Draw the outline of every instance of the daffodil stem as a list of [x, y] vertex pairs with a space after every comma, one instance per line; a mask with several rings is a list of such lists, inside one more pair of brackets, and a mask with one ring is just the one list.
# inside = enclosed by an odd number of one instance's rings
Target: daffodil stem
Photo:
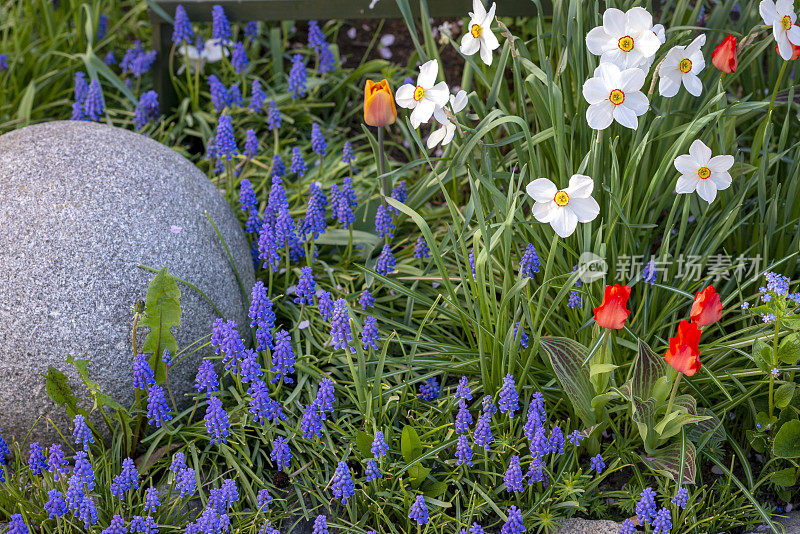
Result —
[[789, 61], [784, 61], [780, 70], [778, 78], [771, 98], [769, 107], [768, 112], [768, 116], [770, 115], [773, 109], [777, 94], [783, 78], [786, 69]]
[[678, 372], [676, 377], [674, 381], [668, 404], [666, 414], [664, 415], [668, 416], [671, 413], [675, 398], [677, 393], [678, 387], [682, 377], [682, 373]]
[[389, 180], [388, 176], [384, 176], [385, 172], [385, 160], [384, 137], [384, 128], [380, 125], [377, 129], [378, 158], [379, 174], [381, 177], [381, 184], [382, 194], [384, 198], [383, 202], [386, 203], [385, 197], [390, 196]]

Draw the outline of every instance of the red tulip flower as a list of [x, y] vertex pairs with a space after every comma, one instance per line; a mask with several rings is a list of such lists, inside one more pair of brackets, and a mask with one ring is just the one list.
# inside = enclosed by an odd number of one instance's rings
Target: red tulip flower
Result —
[[723, 306], [720, 300], [719, 295], [712, 286], [708, 286], [702, 291], [697, 293], [692, 307], [690, 313], [691, 320], [701, 328], [712, 324], [716, 322], [721, 318]]
[[701, 367], [701, 363], [699, 359], [699, 340], [702, 332], [697, 325], [682, 319], [678, 326], [677, 336], [669, 339], [669, 348], [665, 355], [665, 359], [668, 364], [672, 366], [675, 370], [688, 376], [694, 375]]
[[737, 40], [735, 36], [730, 34], [717, 47], [712, 54], [712, 62], [714, 66], [722, 72], [727, 73], [735, 72], [738, 63], [737, 54]]
[[594, 314], [595, 320], [599, 326], [611, 329], [622, 329], [630, 313], [626, 306], [631, 292], [630, 287], [617, 284], [613, 286], [606, 286], [603, 300], [600, 306], [594, 309]]

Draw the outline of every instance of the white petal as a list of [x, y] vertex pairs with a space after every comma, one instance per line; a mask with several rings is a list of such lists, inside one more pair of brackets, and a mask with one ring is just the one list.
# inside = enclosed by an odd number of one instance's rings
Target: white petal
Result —
[[657, 24], [652, 27], [652, 31], [663, 45], [666, 41], [665, 29], [662, 24]]
[[590, 105], [587, 109], [586, 114], [587, 123], [590, 128], [598, 130], [602, 130], [610, 126], [613, 120], [613, 110], [614, 106], [610, 101], [606, 100], [605, 101]]
[[483, 32], [481, 37], [487, 47], [491, 50], [494, 50], [500, 47], [498, 40], [494, 34], [491, 30], [488, 23], [483, 27]]
[[635, 130], [638, 126], [638, 121], [636, 113], [630, 108], [622, 104], [615, 107], [613, 111], [613, 118], [621, 125]]
[[717, 190], [716, 185], [710, 179], [700, 180], [700, 181], [697, 185], [697, 192], [699, 196], [710, 204], [716, 198]]
[[418, 127], [422, 123], [427, 123], [430, 119], [436, 106], [434, 102], [427, 99], [422, 99], [417, 105], [411, 115], [410, 118], [411, 123], [414, 128]]
[[696, 174], [699, 169], [700, 165], [695, 161], [693, 157], [687, 154], [685, 154], [677, 157], [674, 161], [674, 166], [679, 173], [686, 174]]
[[601, 64], [595, 69], [594, 76], [600, 78], [608, 89], [621, 88], [622, 84], [621, 77], [621, 69], [614, 63], [601, 62]]
[[585, 198], [590, 197], [594, 186], [594, 182], [592, 178], [588, 176], [579, 174], [573, 174], [570, 179], [568, 187], [565, 190], [571, 198]]
[[669, 98], [674, 97], [677, 93], [680, 87], [681, 81], [681, 76], [679, 72], [669, 71], [670, 72], [660, 73], [659, 82], [659, 92], [661, 96]]
[[800, 26], [794, 25], [794, 23], [788, 31], [787, 29], [786, 35], [790, 42], [796, 46], [800, 46]]
[[690, 72], [696, 75], [700, 73], [704, 69], [706, 65], [704, 57], [702, 54], [702, 51], [698, 51], [690, 56], [689, 58], [692, 62], [692, 67]]
[[784, 15], [790, 13], [794, 11], [793, 0], [775, 0], [775, 8], [778, 15], [782, 17]]
[[557, 186], [550, 180], [546, 178], [539, 178], [526, 185], [526, 193], [534, 199], [538, 203], [544, 203], [553, 201], [554, 197], [558, 190]]
[[473, 18], [482, 19], [486, 17], [486, 11], [484, 6], [481, 0], [473, 0]]
[[772, 25], [774, 21], [778, 18], [778, 12], [777, 14], [775, 3], [770, 0], [761, 0], [759, 7], [759, 12], [763, 20], [766, 25]]
[[420, 73], [417, 80], [417, 85], [422, 87], [427, 90], [435, 84], [438, 73], [438, 64], [436, 60], [431, 60], [420, 66]]
[[598, 26], [588, 32], [585, 39], [588, 51], [595, 55], [602, 55], [606, 50], [611, 49], [612, 39], [603, 26]]
[[558, 235], [563, 238], [570, 236], [574, 232], [578, 222], [577, 215], [567, 206], [556, 210], [550, 221], [551, 226]]
[[696, 139], [690, 146], [689, 153], [698, 165], [698, 167], [707, 166], [712, 156], [712, 152], [710, 148], [701, 141], [702, 140]]
[[683, 75], [682, 80], [684, 85], [689, 93], [698, 98], [702, 92], [703, 87], [701, 81], [698, 76], [690, 72]]
[[450, 123], [445, 125], [446, 133], [442, 142], [442, 146], [449, 144], [453, 139], [455, 134], [456, 128], [454, 124]]
[[606, 32], [613, 38], [617, 38], [624, 36], [626, 31], [625, 23], [626, 21], [625, 13], [618, 9], [614, 8], [610, 8], [605, 11], [603, 15], [603, 26]]
[[448, 102], [450, 93], [446, 83], [443, 81], [438, 83], [434, 86], [426, 90], [423, 100], [429, 100], [434, 102], [436, 106], [444, 107]]
[[711, 171], [716, 172], [727, 172], [733, 165], [735, 161], [733, 156], [729, 155], [720, 155], [711, 158], [708, 163], [708, 167]]
[[635, 46], [641, 53], [645, 57], [653, 57], [661, 46], [661, 42], [652, 31], [648, 29], [640, 33], [637, 40], [635, 42]]
[[412, 109], [416, 106], [417, 102], [413, 96], [416, 87], [410, 84], [406, 84], [397, 89], [395, 98], [398, 105], [404, 108]]
[[[791, 43], [788, 38], [786, 32], [781, 31], [780, 35], [776, 33], [776, 40], [779, 54], [781, 58], [787, 61], [791, 59], [793, 53], [793, 49]], [[775, 23], [775, 27], [779, 26], [780, 22], [779, 21]]]
[[623, 90], [626, 93], [633, 91], [639, 91], [644, 84], [645, 78], [645, 73], [641, 70], [637, 68], [624, 70], [620, 74], [620, 84], [619, 88]]
[[717, 190], [722, 190], [726, 189], [730, 186], [732, 182], [732, 178], [729, 173], [725, 172], [712, 172], [710, 176], [706, 181], [713, 181]]
[[455, 95], [450, 95], [450, 105], [454, 113], [457, 113], [463, 110], [467, 106], [468, 102], [468, 98], [467, 94], [465, 90], [461, 90]]
[[649, 102], [646, 96], [640, 91], [626, 93], [625, 102], [621, 105], [630, 109], [638, 116], [643, 115], [649, 108]]
[[434, 118], [442, 125], [450, 124], [450, 121], [448, 120], [443, 107], [436, 106], [433, 113]]
[[462, 39], [460, 49], [461, 53], [468, 56], [476, 53], [480, 48], [480, 39], [475, 39], [468, 30], [464, 35]]
[[684, 174], [679, 177], [677, 181], [675, 189], [676, 193], [683, 194], [691, 193], [695, 191], [698, 184], [701, 180], [695, 170], [694, 174]]
[[496, 3], [493, 2], [488, 12], [482, 21], [481, 25], [484, 31], [490, 32], [489, 28], [495, 16], [496, 7]]
[[552, 200], [547, 202], [536, 202], [533, 207], [531, 212], [534, 217], [537, 220], [543, 223], [549, 223], [556, 215], [561, 208]]
[[611, 88], [607, 87], [601, 78], [594, 77], [587, 79], [583, 86], [582, 91], [585, 100], [590, 104], [595, 104], [607, 100], [609, 96]]
[[434, 131], [430, 134], [427, 140], [427, 145], [428, 149], [432, 149], [442, 141], [446, 134], [446, 127], [442, 126]]
[[627, 29], [634, 30], [646, 30], [652, 33], [652, 15], [645, 9], [641, 7], [633, 7], [626, 12], [625, 14]]
[[570, 199], [569, 206], [576, 215], [578, 222], [585, 223], [592, 221], [597, 217], [601, 209], [595, 199], [590, 196], [586, 198], [578, 198]]
[[700, 34], [686, 47], [685, 52], [686, 56], [688, 57], [700, 50], [703, 45], [705, 44], [706, 40], [706, 34]]
[[488, 47], [485, 43], [481, 38], [480, 55], [483, 62], [488, 66], [492, 64], [493, 58], [492, 50]]

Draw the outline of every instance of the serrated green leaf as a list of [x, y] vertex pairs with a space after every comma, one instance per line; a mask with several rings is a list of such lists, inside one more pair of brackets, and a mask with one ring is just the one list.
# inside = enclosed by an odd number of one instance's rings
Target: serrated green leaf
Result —
[[796, 458], [800, 457], [800, 420], [791, 420], [781, 426], [774, 438], [773, 445], [773, 454], [778, 457], [785, 458]]
[[46, 392], [56, 405], [67, 409], [68, 413], [70, 409], [74, 412], [77, 407], [77, 400], [68, 382], [68, 377], [61, 371], [49, 365], [46, 377]]
[[161, 357], [165, 348], [173, 354], [177, 353], [177, 342], [170, 328], [180, 326], [181, 311], [180, 302], [181, 293], [176, 281], [170, 276], [166, 267], [163, 267], [151, 281], [149, 285], [145, 302], [145, 314], [139, 325], [150, 329], [140, 350], [144, 353], [151, 353], [150, 364], [156, 374], [156, 380], [160, 383], [164, 381], [166, 376], [166, 368]]
[[571, 339], [558, 337], [546, 337], [541, 340], [541, 347], [548, 355], [554, 370], [577, 415], [583, 422], [585, 426], [590, 426], [596, 423], [595, 413], [592, 407], [592, 400], [595, 396], [594, 388], [590, 380], [589, 371], [583, 363], [588, 358], [588, 351], [585, 346]]
[[94, 399], [94, 408], [101, 408], [105, 406], [109, 407], [115, 410], [124, 410], [118, 402], [108, 395], [103, 392], [98, 384], [90, 379], [89, 375], [88, 366], [91, 360], [85, 359], [77, 359], [68, 354], [67, 361], [75, 367], [90, 395]]

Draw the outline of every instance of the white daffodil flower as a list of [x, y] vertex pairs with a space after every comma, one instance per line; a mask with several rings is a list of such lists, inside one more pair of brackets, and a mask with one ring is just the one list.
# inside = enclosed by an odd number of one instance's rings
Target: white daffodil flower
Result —
[[682, 83], [690, 94], [696, 97], [700, 96], [703, 87], [698, 75], [705, 67], [705, 62], [701, 48], [705, 44], [706, 36], [702, 34], [697, 37], [687, 46], [675, 46], [668, 52], [659, 69], [659, 93], [665, 97], [672, 97], [676, 95]]
[[490, 28], [492, 22], [494, 18], [496, 8], [496, 4], [493, 2], [488, 12], [485, 9], [481, 0], [473, 0], [473, 11], [469, 13], [470, 17], [470, 21], [467, 30], [462, 39], [460, 49], [461, 53], [465, 55], [472, 55], [480, 50], [480, 56], [483, 62], [487, 65], [492, 65], [493, 56], [492, 52], [500, 46], [498, 41]]
[[436, 107], [443, 107], [448, 101], [449, 90], [445, 81], [435, 83], [438, 73], [438, 63], [434, 60], [430, 60], [421, 66], [416, 85], [406, 84], [397, 89], [396, 101], [399, 106], [409, 109], [413, 109], [410, 118], [411, 123], [414, 128], [429, 121]]
[[601, 56], [601, 62], [610, 62], [624, 69], [638, 67], [654, 56], [662, 43], [653, 30], [652, 15], [643, 8], [635, 7], [626, 12], [613, 8], [607, 9], [603, 15], [603, 25], [593, 28], [586, 36], [587, 47], [592, 54]]
[[[440, 123], [441, 127], [431, 133], [427, 140], [427, 148], [432, 149], [440, 143], [444, 146], [450, 143], [454, 137], [456, 129], [456, 125], [449, 120], [444, 107], [436, 107], [433, 114], [435, 119]], [[449, 101], [450, 111], [454, 114], [463, 110], [466, 106], [468, 102], [466, 91], [462, 90], [455, 95], [450, 95]]]
[[613, 120], [626, 127], [633, 129], [638, 127], [638, 117], [646, 112], [649, 106], [647, 98], [640, 90], [645, 82], [645, 72], [638, 68], [631, 68], [621, 71], [616, 65], [609, 63], [602, 63], [595, 69], [594, 76], [586, 81], [583, 86], [583, 96], [590, 105], [586, 112], [587, 123], [592, 129], [602, 130], [610, 126]]
[[734, 165], [734, 157], [729, 155], [721, 155], [712, 157], [712, 150], [699, 140], [695, 140], [691, 145], [688, 154], [678, 156], [674, 161], [674, 165], [677, 171], [681, 173], [676, 185], [675, 191], [680, 194], [688, 194], [696, 191], [701, 198], [710, 204], [716, 197], [717, 191], [726, 189], [733, 183], [729, 170]]
[[532, 211], [533, 216], [542, 223], [549, 223], [556, 233], [563, 238], [570, 236], [575, 230], [578, 222], [585, 223], [594, 220], [600, 212], [599, 205], [591, 195], [594, 183], [592, 178], [584, 175], [576, 174], [570, 178], [568, 187], [561, 191], [551, 180], [544, 178], [540, 178], [533, 181], [526, 186], [526, 191], [535, 201]]
[[[665, 27], [661, 24], [655, 24], [651, 29], [661, 44], [662, 46], [666, 41]], [[649, 70], [653, 63], [655, 59], [655, 55], [645, 59], [639, 66], [645, 73], [649, 73]]]
[[[214, 63], [229, 55], [228, 49], [224, 46], [224, 39], [213, 39], [205, 42], [202, 51], [198, 51], [197, 47], [185, 44], [181, 45], [178, 51], [180, 55], [184, 57], [188, 63], [188, 67], [192, 73], [198, 70], [202, 71], [202, 69], [205, 63]], [[178, 74], [182, 73], [185, 66], [180, 67]]]
[[795, 23], [797, 17], [794, 11], [793, 0], [777, 0], [777, 3], [770, 0], [762, 0], [759, 5], [759, 11], [765, 24], [773, 26], [773, 34], [777, 44], [779, 55], [785, 60], [790, 60], [793, 54], [792, 43], [796, 46], [800, 46], [800, 27], [796, 26]]

